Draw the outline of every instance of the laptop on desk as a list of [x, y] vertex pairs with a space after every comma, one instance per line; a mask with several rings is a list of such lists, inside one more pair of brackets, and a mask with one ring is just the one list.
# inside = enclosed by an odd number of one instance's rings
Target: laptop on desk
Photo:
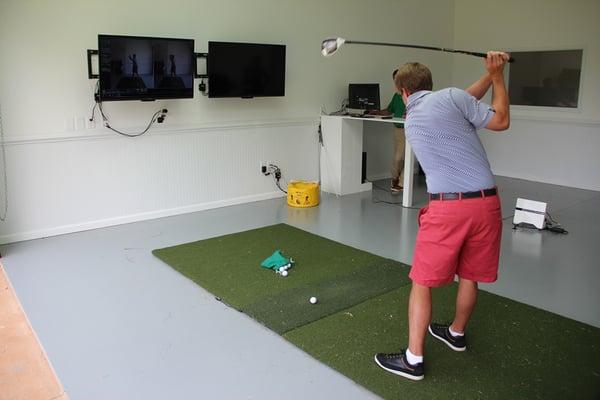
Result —
[[363, 115], [369, 111], [367, 110], [380, 110], [380, 95], [379, 84], [349, 84], [348, 89], [348, 113], [351, 115]]

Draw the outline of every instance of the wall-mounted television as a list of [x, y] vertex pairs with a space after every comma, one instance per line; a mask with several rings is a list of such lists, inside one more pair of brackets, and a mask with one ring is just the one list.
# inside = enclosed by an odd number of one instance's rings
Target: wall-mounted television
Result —
[[209, 84], [209, 98], [238, 97], [247, 98], [256, 97], [272, 97], [285, 95], [285, 71], [286, 45], [243, 43], [221, 42], [208, 41], [208, 54], [207, 69]]
[[98, 35], [99, 77], [99, 96], [101, 101], [126, 100], [148, 100], [186, 98], [193, 98], [193, 86], [196, 69], [196, 58], [193, 39], [180, 39], [110, 35]]

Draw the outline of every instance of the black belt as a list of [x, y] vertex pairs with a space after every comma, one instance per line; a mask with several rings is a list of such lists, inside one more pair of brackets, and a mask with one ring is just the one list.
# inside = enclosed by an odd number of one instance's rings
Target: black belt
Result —
[[489, 189], [485, 189], [478, 191], [458, 193], [454, 192], [446, 193], [429, 193], [429, 200], [455, 200], [462, 199], [479, 198], [493, 196], [497, 194], [497, 188], [491, 188]]

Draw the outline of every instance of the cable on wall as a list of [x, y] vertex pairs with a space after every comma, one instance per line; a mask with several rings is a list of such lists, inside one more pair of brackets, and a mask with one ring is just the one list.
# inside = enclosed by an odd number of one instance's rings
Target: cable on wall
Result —
[[94, 95], [95, 103], [91, 113], [90, 121], [95, 121], [95, 112], [97, 107], [103, 120], [103, 125], [114, 132], [127, 137], [137, 137], [147, 133], [154, 123], [163, 123], [167, 115], [168, 111], [166, 108], [158, 110], [153, 114], [149, 122], [144, 130], [140, 132], [136, 132], [132, 133], [124, 132], [115, 128], [110, 125], [109, 119], [103, 108], [103, 103], [99, 95], [99, 80], [96, 84], [95, 92]]
[[265, 176], [271, 175], [273, 178], [275, 184], [280, 191], [286, 194], [287, 194], [287, 191], [286, 191], [281, 187], [280, 180], [282, 180], [282, 174], [281, 170], [278, 165], [272, 164], [268, 164], [267, 167], [266, 171], [264, 173]]

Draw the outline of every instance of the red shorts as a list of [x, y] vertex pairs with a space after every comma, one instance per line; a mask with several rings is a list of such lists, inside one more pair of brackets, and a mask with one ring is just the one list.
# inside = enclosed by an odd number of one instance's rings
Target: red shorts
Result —
[[454, 200], [434, 200], [419, 211], [419, 230], [417, 236], [412, 266], [409, 276], [416, 283], [430, 287], [443, 286], [453, 281], [455, 274], [462, 278], [479, 282], [494, 282], [497, 278], [502, 226], [502, 219], [499, 197], [496, 195], [482, 198]]

